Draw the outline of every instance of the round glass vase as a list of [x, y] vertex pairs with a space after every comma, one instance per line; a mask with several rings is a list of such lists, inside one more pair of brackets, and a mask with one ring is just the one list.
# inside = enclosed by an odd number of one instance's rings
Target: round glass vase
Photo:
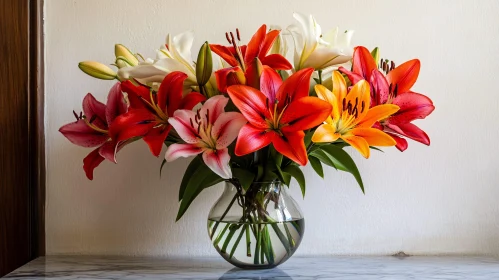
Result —
[[304, 232], [304, 219], [300, 209], [296, 202], [287, 192], [287, 187], [279, 182], [263, 182], [253, 183], [246, 191], [236, 182], [226, 182], [224, 191], [209, 213], [208, 220], [208, 233], [213, 245], [224, 259], [235, 266], [245, 269], [262, 269], [275, 267], [289, 259], [300, 245]]

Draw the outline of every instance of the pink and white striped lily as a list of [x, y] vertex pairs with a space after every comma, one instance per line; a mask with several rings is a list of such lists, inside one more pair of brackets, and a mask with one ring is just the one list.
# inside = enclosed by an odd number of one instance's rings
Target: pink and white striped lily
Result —
[[232, 178], [232, 173], [229, 165], [230, 157], [227, 147], [235, 140], [241, 128], [245, 125], [247, 121], [241, 113], [235, 112], [225, 112], [224, 109], [230, 99], [220, 95], [208, 99], [202, 107], [196, 111], [186, 110], [177, 110], [174, 114], [168, 121], [175, 129], [185, 144], [173, 144], [168, 147], [165, 156], [166, 161], [170, 162], [180, 157], [187, 157], [197, 155], [202, 153], [202, 157], [206, 165], [215, 173], [224, 179], [228, 179]]

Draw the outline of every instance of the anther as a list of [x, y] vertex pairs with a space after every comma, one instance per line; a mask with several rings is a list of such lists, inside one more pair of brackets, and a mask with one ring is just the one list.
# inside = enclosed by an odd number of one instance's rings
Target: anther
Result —
[[389, 93], [392, 93], [392, 85], [390, 82], [389, 89]]
[[395, 68], [395, 64], [392, 60], [391, 63], [390, 71], [391, 71]]
[[365, 108], [365, 103], [366, 102], [362, 101], [361, 106], [361, 112], [362, 114]]
[[398, 91], [398, 84], [395, 85], [394, 93], [394, 97], [397, 97]]
[[207, 125], [209, 122], [209, 109], [207, 109], [206, 118]]
[[270, 99], [266, 98], [266, 105], [267, 111], [269, 108], [269, 100]]
[[230, 32], [231, 40], [233, 45], [236, 50], [237, 48], [237, 47], [235, 39], [233, 32]]
[[190, 123], [191, 127], [194, 127], [193, 121], [191, 117], [190, 119]]
[[346, 108], [346, 100], [347, 99], [343, 98], [342, 103], [343, 107], [342, 105], [343, 112]]
[[77, 121], [79, 120], [78, 114], [73, 110], [73, 113]]
[[230, 38], [228, 33], [226, 31], [225, 36], [226, 34], [226, 38], [230, 45], [231, 43], [232, 45], [232, 42]]
[[94, 122], [97, 117], [97, 115], [93, 115], [90, 119], [89, 124], [90, 122], [90, 124]]
[[236, 33], [238, 41], [241, 41], [239, 29], [237, 27], [236, 29]]

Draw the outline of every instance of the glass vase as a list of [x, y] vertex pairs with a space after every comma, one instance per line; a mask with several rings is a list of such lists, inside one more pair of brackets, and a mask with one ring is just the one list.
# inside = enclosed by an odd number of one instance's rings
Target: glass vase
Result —
[[279, 182], [264, 182], [254, 183], [246, 190], [236, 181], [226, 183], [224, 191], [209, 213], [208, 222], [208, 232], [213, 245], [224, 259], [235, 266], [246, 269], [256, 269], [273, 268], [284, 262], [291, 257], [300, 244], [304, 233], [304, 219], [300, 209], [294, 199], [288, 195], [286, 186]]

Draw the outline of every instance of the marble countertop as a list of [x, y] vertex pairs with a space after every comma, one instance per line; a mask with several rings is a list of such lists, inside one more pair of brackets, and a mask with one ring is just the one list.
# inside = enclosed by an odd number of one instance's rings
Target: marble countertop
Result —
[[319, 257], [309, 258], [293, 257], [285, 263], [277, 268], [269, 270], [241, 270], [233, 267], [220, 258], [167, 259], [147, 258], [113, 257], [69, 256], [51, 256], [39, 258], [4, 277], [6, 279], [121, 279], [129, 280], [187, 279], [205, 280], [218, 279], [265, 279], [294, 280], [339, 279], [343, 280], [376, 279], [390, 280], [419, 279], [432, 279], [447, 280], [464, 279], [468, 280], [481, 279], [499, 279], [499, 259], [475, 257]]

